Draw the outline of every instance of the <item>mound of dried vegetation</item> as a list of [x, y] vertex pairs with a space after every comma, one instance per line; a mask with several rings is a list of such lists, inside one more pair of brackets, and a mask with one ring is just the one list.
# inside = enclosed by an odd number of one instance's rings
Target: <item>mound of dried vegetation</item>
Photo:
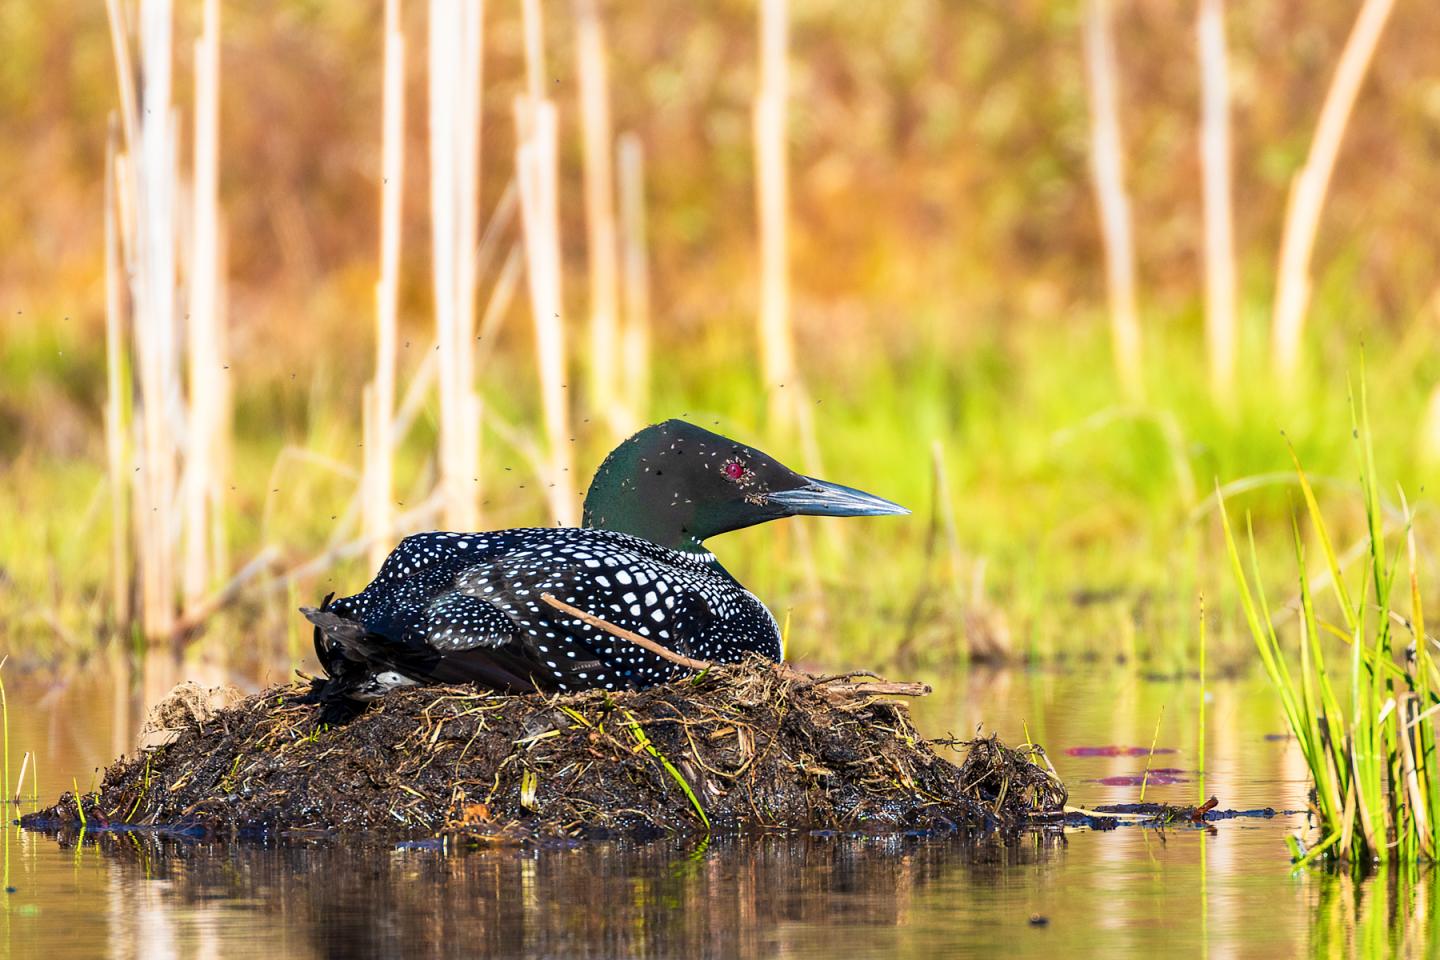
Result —
[[299, 684], [270, 690], [214, 711], [169, 703], [157, 713], [171, 733], [107, 769], [98, 792], [62, 796], [56, 805], [26, 819], [31, 827], [140, 825], [182, 827], [220, 834], [297, 834], [338, 831], [409, 837], [454, 834], [494, 839], [742, 828], [892, 829], [1012, 826], [1063, 807], [1066, 792], [1037, 747], [1009, 748], [992, 738], [954, 745], [967, 754], [960, 766], [940, 757], [893, 696], [926, 692], [917, 685], [889, 683], [862, 675], [816, 677], [758, 662], [710, 668], [695, 677], [639, 692], [504, 696], [458, 687], [415, 688], [391, 694], [340, 727], [317, 722], [318, 707], [300, 702], [308, 687]]

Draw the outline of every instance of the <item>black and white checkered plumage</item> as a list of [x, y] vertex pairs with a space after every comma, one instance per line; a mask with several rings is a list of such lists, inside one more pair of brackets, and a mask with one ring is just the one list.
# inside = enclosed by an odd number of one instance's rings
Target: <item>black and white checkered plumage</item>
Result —
[[732, 661], [752, 652], [777, 661], [782, 657], [777, 623], [760, 601], [731, 577], [708, 552], [697, 554], [663, 548], [637, 537], [611, 531], [576, 528], [526, 528], [474, 534], [439, 532], [408, 536], [386, 560], [374, 581], [361, 593], [327, 604], [317, 626], [360, 627], [349, 643], [321, 644], [326, 661], [352, 649], [377, 670], [371, 693], [416, 680], [440, 682], [478, 681], [502, 689], [640, 688], [668, 680], [680, 669], [676, 664], [554, 608], [540, 599], [544, 593], [697, 660]]
[[525, 528], [479, 533], [437, 532], [409, 536], [388, 556], [374, 580], [358, 594], [302, 611], [315, 625], [315, 648], [329, 679], [317, 687], [317, 698], [328, 703], [370, 700], [395, 687], [420, 683], [475, 683], [503, 691], [643, 688], [673, 678], [682, 667], [545, 603], [543, 593], [697, 661], [732, 662], [750, 654], [781, 660], [781, 638], [775, 619], [759, 600], [728, 574], [702, 543], [709, 536], [798, 513], [845, 516], [905, 513], [904, 509], [872, 495], [799, 475], [761, 452], [679, 420], [648, 427], [613, 450], [591, 484], [582, 528]]

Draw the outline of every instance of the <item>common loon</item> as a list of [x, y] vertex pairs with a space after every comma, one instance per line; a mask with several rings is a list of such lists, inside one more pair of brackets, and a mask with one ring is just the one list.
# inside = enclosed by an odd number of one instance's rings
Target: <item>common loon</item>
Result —
[[329, 679], [317, 683], [316, 699], [333, 704], [373, 699], [400, 685], [467, 682], [506, 691], [642, 688], [672, 679], [684, 668], [544, 602], [544, 593], [692, 659], [729, 663], [754, 653], [778, 662], [783, 655], [777, 621], [760, 601], [724, 569], [703, 543], [716, 535], [791, 515], [860, 516], [895, 515], [910, 511], [878, 496], [800, 475], [759, 450], [677, 419], [644, 428], [620, 444], [603, 462], [588, 489], [580, 528], [521, 528], [479, 533], [429, 532], [403, 538], [362, 593], [301, 610], [315, 625], [315, 650]]

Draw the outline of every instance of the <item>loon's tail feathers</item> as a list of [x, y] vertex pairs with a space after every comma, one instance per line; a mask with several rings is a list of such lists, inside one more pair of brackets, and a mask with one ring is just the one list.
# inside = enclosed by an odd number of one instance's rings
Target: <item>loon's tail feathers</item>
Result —
[[315, 680], [305, 701], [321, 705], [320, 722], [334, 725], [347, 722], [362, 711], [367, 703], [384, 691], [377, 673], [381, 668], [372, 665], [367, 654], [376, 638], [370, 636], [363, 625], [331, 610], [332, 594], [325, 598], [320, 608], [301, 607], [300, 611], [314, 626], [314, 649], [327, 678]]
[[322, 641], [322, 636], [339, 643], [348, 648], [353, 648], [367, 635], [364, 625], [328, 610], [328, 604], [319, 608], [301, 606], [300, 611], [317, 629], [317, 654], [319, 651], [318, 646]]
[[545, 654], [536, 641], [516, 635], [515, 626], [494, 605], [458, 594], [430, 607], [434, 640], [410, 642], [380, 634], [334, 609], [329, 596], [319, 608], [301, 606], [300, 611], [313, 625], [316, 654], [329, 679], [318, 685], [315, 695], [320, 702], [373, 699], [392, 688], [416, 683], [467, 684], [513, 693], [528, 693], [540, 689], [553, 689], [557, 660], [565, 676], [576, 675], [574, 686], [585, 686], [586, 675], [596, 676], [603, 663], [581, 638], [572, 638], [576, 651], [589, 655], [563, 658]]
[[324, 597], [319, 608], [300, 607], [300, 611], [316, 625], [313, 631], [313, 645], [317, 659], [327, 675], [333, 676], [340, 666], [336, 661], [339, 651], [336, 647], [327, 642], [325, 631], [314, 619], [313, 614], [329, 614], [335, 594], [331, 592]]
[[327, 598], [320, 608], [300, 607], [300, 612], [315, 626], [314, 641], [317, 656], [326, 673], [333, 677], [350, 671], [346, 664], [359, 663], [394, 666], [389, 655], [397, 652], [397, 645], [385, 637], [374, 633], [362, 623], [336, 612]]
[[531, 677], [533, 664], [506, 651], [478, 645], [473, 649], [442, 651], [430, 646], [412, 646], [372, 632], [360, 623], [331, 610], [329, 597], [320, 608], [300, 607], [300, 611], [315, 627], [315, 649], [328, 678], [316, 692], [323, 703], [338, 699], [369, 700], [396, 686], [419, 682], [440, 683], [474, 683], [488, 688], [523, 693], [537, 689]]

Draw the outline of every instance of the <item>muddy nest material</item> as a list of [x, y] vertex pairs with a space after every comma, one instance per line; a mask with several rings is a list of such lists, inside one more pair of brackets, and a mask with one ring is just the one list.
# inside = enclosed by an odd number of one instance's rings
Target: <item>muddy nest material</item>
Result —
[[887, 696], [916, 686], [845, 677], [819, 678], [758, 662], [709, 669], [696, 677], [638, 692], [505, 696], [459, 687], [414, 688], [392, 693], [341, 727], [320, 725], [315, 706], [298, 702], [307, 689], [303, 684], [273, 689], [194, 721], [172, 741], [110, 766], [97, 793], [63, 796], [55, 806], [26, 819], [32, 826], [80, 826], [80, 808], [89, 827], [121, 824], [183, 826], [223, 834], [359, 831], [390, 836], [457, 833], [496, 838], [771, 827], [883, 830], [1020, 824], [1033, 814], [1062, 808], [1066, 793], [1036, 746], [1012, 750], [993, 738], [957, 745], [969, 755], [959, 767], [943, 758], [918, 734], [905, 707]]

